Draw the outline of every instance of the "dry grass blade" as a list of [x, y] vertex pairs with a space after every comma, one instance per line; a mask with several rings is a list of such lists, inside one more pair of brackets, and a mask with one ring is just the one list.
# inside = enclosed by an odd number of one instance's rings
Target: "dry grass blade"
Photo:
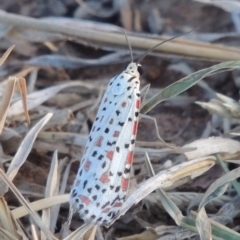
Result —
[[0, 228], [0, 239], [3, 240], [19, 240], [19, 238], [17, 238], [13, 235], [4, 229], [2, 228]]
[[10, 103], [12, 98], [16, 83], [17, 82], [19, 86], [22, 98], [23, 107], [28, 123], [30, 123], [30, 120], [27, 109], [26, 97], [27, 93], [26, 86], [26, 82], [24, 78], [18, 77], [9, 77], [7, 84], [2, 100], [0, 107], [0, 135], [2, 132], [2, 130], [4, 126], [5, 122], [9, 109]]
[[[21, 237], [25, 240], [27, 239], [27, 238], [22, 230], [19, 226], [18, 224], [13, 217], [3, 197], [0, 200], [0, 223], [2, 230], [5, 234], [6, 235], [9, 233], [12, 237], [10, 238], [9, 236], [9, 239], [20, 239]], [[0, 238], [3, 239], [5, 238]]]
[[[82, 82], [68, 82], [70, 83], [61, 84], [57, 86], [54, 86], [35, 92], [32, 93], [27, 96], [27, 102], [28, 110], [30, 110], [40, 105], [44, 102], [46, 101], [57, 94], [60, 91], [66, 88], [71, 87], [86, 87], [91, 89], [94, 87], [91, 85], [89, 85]], [[21, 101], [17, 101], [12, 105], [11, 106], [8, 113], [8, 117], [12, 117], [23, 113], [24, 111], [24, 109]]]
[[[186, 156], [188, 160], [190, 160], [207, 156], [221, 152], [230, 153], [234, 153], [238, 152], [240, 148], [240, 144], [239, 141], [234, 140], [220, 137], [210, 137], [206, 139], [201, 139], [194, 141], [191, 143], [185, 145], [181, 148], [194, 148], [196, 149], [190, 152], [186, 152], [185, 155]], [[211, 156], [214, 158], [216, 157]]]
[[56, 239], [51, 233], [45, 225], [41, 220], [37, 214], [32, 210], [28, 203], [15, 186], [5, 173], [0, 169], [0, 174], [3, 179], [9, 187], [13, 192], [14, 194], [25, 208], [26, 208], [29, 213], [34, 221], [44, 233], [49, 240]]
[[28, 133], [25, 137], [21, 144], [10, 165], [8, 169], [6, 174], [8, 175], [9, 179], [13, 180], [22, 164], [24, 163], [26, 159], [32, 148], [32, 146], [38, 134], [41, 130], [43, 126], [47, 123], [52, 116], [52, 113], [48, 113], [45, 117], [40, 120]]
[[[161, 188], [158, 188], [157, 191], [158, 195], [159, 194], [161, 201], [161, 202], [165, 209], [168, 213], [175, 221], [177, 225], [181, 225], [180, 224], [183, 217], [182, 213], [175, 203], [173, 202]], [[152, 167], [151, 162], [147, 153], [146, 152], [146, 157], [147, 161], [146, 161], [152, 176], [155, 176], [155, 173]]]
[[[42, 199], [34, 202], [29, 203], [30, 207], [35, 211], [37, 211], [54, 206], [60, 204], [68, 202], [70, 197], [69, 198], [69, 194], [63, 194], [65, 195], [60, 195], [47, 198]], [[14, 218], [16, 219], [20, 218], [29, 214], [29, 211], [24, 207], [19, 207], [11, 211]]]
[[47, 182], [45, 193], [45, 197], [49, 197], [54, 196], [55, 193], [58, 185], [58, 180], [57, 182], [58, 174], [57, 170], [58, 168], [58, 161], [57, 150], [56, 150], [53, 155], [53, 158], [51, 162], [50, 173], [49, 171]]
[[213, 199], [218, 197], [222, 195], [226, 190], [226, 184], [234, 180], [239, 177], [240, 177], [240, 167], [239, 167], [227, 173], [223, 176], [221, 177], [213, 183], [211, 185], [206, 192], [199, 206], [199, 209], [203, 207], [209, 202]]
[[198, 230], [200, 237], [201, 240], [212, 240], [212, 235], [211, 224], [206, 213], [205, 208], [201, 208], [196, 219], [196, 226]]
[[224, 117], [231, 118], [235, 118], [239, 119], [240, 117], [240, 106], [238, 102], [233, 100], [233, 99], [226, 96], [222, 94], [217, 93], [217, 97], [220, 99], [211, 99], [211, 101], [207, 103], [205, 102], [198, 102], [200, 101], [194, 102], [199, 105], [203, 108], [209, 111], [210, 113], [217, 114]]
[[[45, 192], [45, 198], [51, 197], [55, 195], [53, 194], [56, 194], [58, 190], [57, 188], [59, 184], [58, 183], [58, 164], [57, 149], [54, 153], [51, 163], [50, 171], [48, 175], [46, 187]], [[50, 229], [51, 223], [51, 208], [44, 208], [42, 214], [42, 220], [48, 228], [49, 229]], [[44, 236], [42, 236], [42, 239], [44, 239]]]
[[[82, 238], [87, 234], [87, 232], [90, 230], [95, 227], [95, 226], [91, 224], [86, 224], [86, 223], [80, 227], [70, 234], [70, 235], [63, 239], [64, 240], [75, 240], [84, 239], [86, 238]], [[87, 237], [86, 240], [88, 240]]]
[[126, 199], [119, 214], [113, 221], [113, 222], [122, 215], [125, 214], [128, 209], [132, 206], [137, 203], [153, 191], [158, 188], [174, 188], [180, 180], [183, 185], [183, 182], [188, 182], [189, 179], [192, 179], [202, 174], [207, 171], [213, 166], [215, 165], [216, 161], [212, 159], [198, 159], [190, 162], [186, 162], [173, 167], [167, 170], [162, 171], [130, 190]]
[[[72, 162], [72, 161], [67, 164], [67, 159], [62, 159], [60, 162], [58, 170], [58, 182], [61, 176], [61, 181], [60, 188], [58, 194], [59, 195], [64, 194], [66, 190], [67, 183], [69, 175], [70, 169]], [[51, 218], [50, 231], [53, 232], [55, 231], [57, 222], [58, 220], [59, 212], [60, 208], [60, 204], [55, 204], [51, 209]], [[62, 175], [60, 174], [62, 171], [65, 166], [65, 168], [64, 172]]]
[[159, 236], [153, 231], [152, 230], [152, 229], [148, 230], [147, 230], [139, 234], [135, 234], [131, 236], [118, 238], [117, 240], [147, 240], [145, 239], [150, 240], [155, 240], [157, 239], [161, 240], [161, 238], [159, 238]]
[[24, 111], [28, 124], [30, 124], [30, 118], [28, 113], [27, 102], [27, 93], [26, 80], [23, 78], [19, 77], [17, 82], [20, 90], [23, 106]]
[[98, 226], [96, 225], [94, 226], [90, 229], [88, 231], [85, 235], [84, 238], [90, 240], [95, 240], [96, 231]]
[[15, 87], [15, 86], [17, 79], [16, 77], [9, 77], [9, 80], [8, 78], [6, 89], [3, 96], [0, 106], [0, 133], [1, 135], [4, 126], [8, 111], [13, 94]]
[[7, 49], [7, 50], [0, 59], [0, 66], [2, 66], [2, 65], [5, 61], [15, 46], [14, 45], [10, 47]]
[[226, 109], [227, 108], [223, 106], [221, 102], [217, 101], [214, 99], [212, 100], [210, 100], [212, 101], [207, 103], [205, 102], [198, 102], [200, 101], [194, 102], [197, 104], [208, 111], [213, 114], [217, 114], [224, 117], [231, 117], [231, 113]]

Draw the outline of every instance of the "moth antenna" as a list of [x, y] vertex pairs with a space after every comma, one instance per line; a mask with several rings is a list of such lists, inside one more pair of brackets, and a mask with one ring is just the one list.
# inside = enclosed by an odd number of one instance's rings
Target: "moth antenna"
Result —
[[144, 59], [148, 54], [159, 46], [174, 39], [178, 38], [182, 36], [190, 33], [196, 30], [197, 29], [192, 29], [192, 30], [187, 32], [173, 37], [163, 41], [164, 42], [161, 42], [158, 44], [152, 47], [148, 50], [138, 59], [137, 63], [141, 63], [139, 62]]
[[131, 62], [133, 62], [133, 55], [132, 48], [130, 44], [129, 40], [127, 36], [127, 34], [125, 30], [126, 29], [121, 28], [124, 33], [126, 41], [128, 45], [130, 53], [131, 58]]

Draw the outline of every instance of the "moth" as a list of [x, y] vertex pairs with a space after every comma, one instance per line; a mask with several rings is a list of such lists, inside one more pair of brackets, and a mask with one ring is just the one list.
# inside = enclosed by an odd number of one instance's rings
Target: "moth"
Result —
[[70, 204], [74, 211], [77, 211], [84, 220], [86, 222], [101, 224], [107, 224], [111, 219], [117, 215], [125, 199], [129, 184], [129, 177], [131, 166], [133, 160], [134, 148], [138, 125], [140, 105], [140, 85], [141, 65], [131, 62], [123, 72], [116, 76], [111, 80], [103, 97], [96, 117], [90, 133], [77, 175], [70, 194], [71, 195]]
[[[112, 78], [103, 97], [90, 133], [88, 139], [75, 180], [70, 193], [70, 207], [73, 212], [78, 212], [80, 216], [85, 222], [93, 224], [106, 225], [118, 214], [125, 199], [129, 185], [129, 176], [132, 163], [139, 118], [141, 101], [140, 94], [140, 76], [142, 73], [142, 68], [139, 62], [133, 62], [133, 56], [132, 61], [123, 72]], [[141, 59], [158, 46], [163, 43], [163, 41], [146, 52]], [[131, 47], [129, 43], [130, 52], [132, 57]], [[176, 37], [166, 40], [168, 41]]]

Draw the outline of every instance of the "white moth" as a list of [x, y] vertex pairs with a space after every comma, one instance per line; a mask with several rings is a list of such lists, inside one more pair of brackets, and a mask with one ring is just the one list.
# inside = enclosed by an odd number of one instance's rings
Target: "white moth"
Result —
[[[132, 61], [123, 72], [111, 79], [101, 103], [84, 151], [75, 181], [72, 187], [70, 195], [70, 207], [73, 212], [78, 212], [80, 216], [85, 222], [100, 225], [109, 223], [119, 212], [126, 196], [129, 184], [129, 175], [133, 159], [134, 149], [140, 111], [140, 76], [142, 72], [140, 64]], [[166, 41], [163, 41], [146, 52], [141, 59], [147, 55], [151, 51], [158, 46]], [[168, 41], [177, 37], [166, 40]]]

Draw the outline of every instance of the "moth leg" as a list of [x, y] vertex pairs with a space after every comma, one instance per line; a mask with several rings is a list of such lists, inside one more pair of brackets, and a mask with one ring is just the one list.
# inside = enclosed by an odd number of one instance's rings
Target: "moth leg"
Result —
[[[170, 207], [171, 205], [171, 210], [170, 208], [168, 212], [168, 208], [165, 208], [165, 209], [172, 217], [172, 211], [173, 211], [178, 214], [180, 211], [173, 201], [169, 198], [167, 194], [164, 190], [160, 188], [156, 188], [156, 191], [160, 198], [163, 203], [166, 202], [167, 202]], [[152, 177], [155, 175], [155, 172], [152, 166], [151, 161], [149, 157], [147, 152], [145, 152], [146, 160], [146, 162], [147, 168], [149, 172]]]
[[141, 90], [141, 94], [142, 98], [141, 96], [141, 102], [144, 103], [146, 98], [146, 96], [150, 88], [150, 84], [148, 84], [142, 88]]
[[157, 123], [156, 118], [143, 114], [140, 114], [140, 119], [143, 118], [152, 120], [154, 123], [154, 124], [156, 131], [156, 135], [159, 140], [164, 143], [167, 147], [171, 148], [175, 148], [175, 147], [171, 145], [173, 144], [169, 144], [164, 141], [160, 135]]

